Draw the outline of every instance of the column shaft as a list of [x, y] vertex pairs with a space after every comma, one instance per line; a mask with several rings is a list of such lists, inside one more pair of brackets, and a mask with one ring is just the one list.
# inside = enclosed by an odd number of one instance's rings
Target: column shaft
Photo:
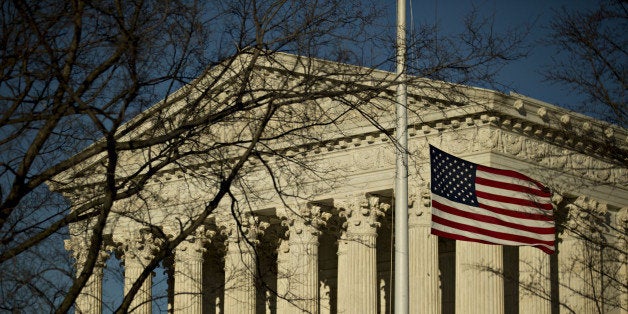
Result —
[[[95, 264], [93, 268], [92, 273], [82, 290], [75, 300], [75, 311], [78, 313], [96, 313], [100, 314], [102, 311], [102, 290], [103, 270], [110, 255], [103, 248], [98, 253]], [[87, 250], [89, 246], [88, 240], [89, 236], [88, 235], [81, 237], [75, 237], [65, 240], [64, 246], [67, 250], [72, 252], [72, 254], [75, 259], [76, 276], [79, 276], [83, 269], [87, 258]]]
[[551, 314], [551, 292], [550, 269], [550, 256], [538, 249], [533, 247], [519, 247], [519, 314]]
[[[152, 295], [151, 291], [152, 285], [152, 276], [148, 276], [136, 294], [129, 308], [129, 312], [140, 314], [152, 314]], [[125, 268], [124, 273], [125, 277], [124, 286], [124, 295], [127, 295], [131, 287], [137, 280], [144, 269], [143, 264], [136, 258], [125, 258]]]
[[409, 230], [409, 253], [410, 313], [415, 313], [438, 314], [441, 310], [440, 302], [441, 303], [439, 283], [438, 244], [438, 238], [430, 233], [430, 225], [421, 225], [419, 226], [411, 226]]
[[295, 212], [288, 207], [282, 217], [282, 224], [288, 227], [289, 261], [289, 266], [288, 273], [292, 275], [287, 278], [289, 293], [285, 294], [288, 299], [289, 312], [294, 313], [302, 312], [307, 313], [319, 313], [319, 292], [318, 237], [320, 234], [320, 228], [324, 226], [327, 220], [331, 214], [321, 211], [321, 207], [311, 204], [303, 204], [297, 207], [299, 212]]
[[348, 246], [347, 240], [342, 236], [338, 243], [338, 249], [337, 254], [338, 258], [337, 279], [337, 305], [338, 313], [349, 313], [348, 303], [349, 297], [348, 293], [350, 288], [350, 281], [348, 277], [348, 269], [352, 266], [348, 265], [349, 261], [347, 256]]
[[602, 280], [601, 274], [604, 268], [602, 264], [602, 252], [604, 233], [597, 221], [607, 213], [606, 206], [584, 196], [581, 196], [564, 206], [568, 211], [565, 227], [558, 249], [558, 257], [559, 293], [561, 306], [561, 311], [573, 311], [584, 314], [598, 313], [603, 311]]
[[376, 247], [377, 227], [381, 226], [378, 221], [379, 217], [384, 216], [389, 204], [380, 203], [379, 197], [367, 194], [366, 197], [357, 197], [347, 202], [340, 202], [341, 215], [346, 217], [346, 239], [341, 239], [339, 248], [338, 299], [339, 313], [346, 313], [375, 314], [378, 310], [378, 292], [379, 288], [377, 276], [377, 254]]
[[250, 314], [254, 314], [256, 310], [256, 289], [257, 267], [255, 249], [251, 246], [259, 243], [259, 238], [263, 232], [269, 225], [269, 223], [261, 221], [256, 217], [246, 214], [239, 218], [238, 225], [230, 214], [217, 220], [224, 228], [222, 232], [227, 236], [225, 263], [225, 276], [224, 309], [225, 313]]
[[76, 312], [83, 314], [98, 314], [102, 313], [102, 290], [103, 270], [102, 266], [96, 265], [91, 276], [80, 293], [77, 297], [75, 303]]
[[[373, 314], [377, 313], [377, 295], [378, 289], [377, 274], [376, 251], [376, 235], [361, 235], [350, 237], [347, 243], [347, 259], [351, 264], [346, 270], [346, 276], [349, 280], [348, 284], [348, 288], [345, 295], [348, 299], [344, 300], [348, 305], [348, 312], [352, 313], [369, 314]], [[338, 301], [343, 302], [343, 300]]]
[[456, 299], [455, 301], [456, 313], [500, 314], [504, 312], [504, 288], [503, 279], [501, 275], [503, 271], [503, 258], [502, 247], [497, 245], [490, 245], [472, 242], [456, 241], [456, 285], [455, 289]]
[[431, 204], [430, 191], [426, 184], [421, 183], [416, 191], [416, 198], [411, 203], [413, 207], [409, 211], [409, 229], [408, 233], [409, 239], [409, 309], [410, 313], [416, 313], [437, 314], [441, 313], [441, 291], [439, 283], [439, 260], [438, 237], [431, 234]]
[[196, 243], [183, 242], [175, 251], [175, 269], [174, 298], [174, 309], [175, 313], [202, 313], [203, 269], [203, 255], [202, 247]]
[[563, 240], [559, 245], [558, 265], [559, 271], [559, 294], [562, 306], [561, 311], [575, 311], [576, 313], [589, 314], [598, 313], [595, 297], [592, 290], [596, 278], [591, 269], [587, 266], [588, 262], [592, 260], [592, 249], [588, 247], [584, 240], [580, 240], [570, 232], [566, 232], [563, 236]]
[[310, 313], [318, 313], [318, 293], [319, 289], [318, 280], [318, 242], [292, 242], [290, 248], [293, 263], [296, 277], [288, 279], [292, 282], [291, 288], [294, 288], [294, 301], [295, 311]]
[[277, 263], [278, 272], [277, 279], [277, 290], [278, 294], [277, 301], [277, 314], [290, 314], [291, 312], [290, 304], [288, 299], [292, 298], [289, 285], [289, 281], [293, 274], [293, 271], [291, 265], [291, 257], [289, 253], [289, 249], [288, 240], [282, 240], [278, 250]]
[[256, 309], [256, 289], [255, 285], [256, 269], [255, 257], [252, 249], [246, 243], [229, 241], [227, 252], [225, 259], [225, 292], [224, 309], [226, 314], [248, 314], [246, 313], [254, 314]]

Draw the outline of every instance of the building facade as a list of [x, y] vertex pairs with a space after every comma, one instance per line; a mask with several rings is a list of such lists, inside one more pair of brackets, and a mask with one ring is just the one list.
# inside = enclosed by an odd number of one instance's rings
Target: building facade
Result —
[[[410, 313], [628, 313], [628, 271], [626, 267], [628, 212], [627, 160], [628, 142], [626, 130], [520, 95], [463, 87], [441, 93], [428, 92], [409, 83], [409, 246]], [[105, 241], [92, 275], [76, 302], [77, 313], [101, 313], [102, 278], [105, 261], [113, 252], [124, 260], [125, 295], [165, 242], [175, 239], [186, 231], [184, 238], [163, 260], [170, 272], [169, 310], [176, 313], [393, 313], [393, 258], [395, 146], [390, 137], [394, 123], [394, 103], [385, 101], [393, 88], [384, 89], [380, 100], [385, 108], [377, 117], [378, 125], [352, 115], [330, 128], [323, 127], [296, 141], [286, 137], [274, 142], [281, 154], [247, 162], [247, 171], [223, 200], [213, 208], [207, 196], [216, 194], [216, 183], [206, 174], [237, 162], [227, 157], [222, 159], [212, 155], [199, 162], [187, 159], [185, 167], [165, 169], [154, 174], [137, 195], [115, 201], [105, 229]], [[548, 255], [533, 247], [509, 247], [441, 239], [430, 234], [429, 144], [462, 158], [488, 166], [519, 171], [551, 187], [557, 220], [557, 254]], [[76, 176], [83, 168], [68, 176], [74, 184], [54, 186], [79, 206], [97, 190], [98, 179]], [[90, 220], [73, 224], [65, 247], [74, 255], [79, 272], [89, 246]], [[130, 308], [133, 313], [151, 313], [151, 276], [146, 277]], [[142, 150], [120, 156], [127, 174], [139, 169], [148, 153]], [[275, 66], [262, 69], [278, 77], [286, 74]], [[371, 80], [390, 78], [391, 74], [372, 72]], [[196, 227], [193, 221], [207, 213]], [[229, 131], [216, 137], [229, 137]]]

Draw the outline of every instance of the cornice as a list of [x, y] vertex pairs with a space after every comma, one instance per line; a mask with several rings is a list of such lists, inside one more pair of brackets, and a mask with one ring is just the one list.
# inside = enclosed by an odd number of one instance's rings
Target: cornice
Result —
[[[450, 84], [422, 79], [416, 79], [413, 87], [409, 89], [409, 109], [412, 113], [408, 122], [408, 135], [410, 139], [420, 137], [433, 136], [461, 129], [488, 126], [516, 134], [587, 155], [625, 168], [628, 163], [628, 135], [626, 129], [588, 117], [530, 98], [517, 94], [507, 95], [494, 91]], [[320, 134], [319, 139], [298, 145], [285, 142], [277, 142], [273, 153], [260, 152], [272, 162], [276, 155], [315, 159], [324, 158], [330, 153], [335, 153], [392, 141], [390, 137], [394, 132], [394, 111], [390, 110], [387, 116], [381, 117], [380, 128], [366, 122], [356, 123], [351, 121], [338, 127], [342, 132], [331, 132]], [[280, 72], [299, 68], [298, 63], [308, 59], [318, 65], [333, 64], [347, 70], [353, 69], [358, 73], [372, 76], [371, 80], [391, 78], [389, 72], [339, 64], [323, 60], [313, 60], [287, 54], [279, 54], [271, 60], [264, 60], [258, 65], [269, 71]], [[77, 180], [70, 175], [64, 178], [68, 181], [75, 181], [71, 185], [62, 187], [60, 183], [48, 182], [54, 190], [68, 193], [95, 188], [100, 184], [101, 178], [94, 176]], [[183, 180], [186, 175], [178, 168], [163, 169], [151, 179], [149, 184]], [[234, 163], [237, 159], [237, 154], [235, 157], [195, 164], [189, 166], [200, 173], [210, 173], [213, 165]], [[394, 105], [392, 89], [384, 89], [378, 101], [389, 102], [384, 106]], [[159, 109], [150, 109], [128, 123], [147, 116]], [[251, 57], [245, 54], [237, 63], [242, 65]], [[445, 92], [435, 92], [439, 88], [452, 91], [453, 95], [447, 96]], [[418, 89], [421, 84], [430, 86], [428, 92]], [[187, 89], [183, 88], [174, 95], [184, 94]], [[254, 167], [261, 164], [252, 161], [249, 166]], [[77, 165], [77, 169], [85, 168], [85, 165]], [[202, 77], [194, 82], [202, 82]]]

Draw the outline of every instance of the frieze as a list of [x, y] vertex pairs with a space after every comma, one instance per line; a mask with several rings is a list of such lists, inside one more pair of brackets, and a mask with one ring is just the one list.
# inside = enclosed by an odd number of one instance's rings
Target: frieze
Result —
[[352, 160], [351, 164], [353, 169], [360, 170], [365, 170], [376, 169], [393, 166], [395, 163], [395, 153], [393, 148], [389, 145], [380, 145], [377, 147], [372, 149], [366, 150], [354, 150], [352, 153]]
[[442, 142], [447, 143], [446, 146], [449, 152], [454, 154], [459, 155], [470, 150], [470, 144], [473, 143], [472, 138], [473, 134], [467, 130], [454, 131], [446, 132], [442, 133]]

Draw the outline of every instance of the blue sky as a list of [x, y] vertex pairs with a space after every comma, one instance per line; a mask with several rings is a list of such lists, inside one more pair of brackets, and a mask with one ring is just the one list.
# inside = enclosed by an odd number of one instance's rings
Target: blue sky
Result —
[[[572, 9], [590, 9], [596, 7], [597, 1], [591, 0], [547, 0], [543, 1], [537, 0], [480, 0], [476, 1], [464, 0], [407, 0], [408, 12], [412, 6], [412, 15], [408, 17], [408, 24], [432, 23], [439, 22], [439, 29], [444, 32], [459, 30], [462, 25], [461, 18], [475, 6], [482, 15], [494, 16], [496, 29], [501, 31], [515, 27], [524, 27], [528, 24], [531, 28], [527, 39], [530, 49], [528, 57], [514, 62], [503, 68], [499, 76], [499, 81], [511, 88], [507, 89], [530, 97], [563, 107], [569, 107], [576, 104], [580, 98], [564, 87], [544, 81], [542, 72], [549, 64], [552, 57], [556, 57], [555, 49], [542, 44], [540, 40], [547, 39], [548, 27], [555, 10], [560, 10], [562, 6]], [[396, 10], [396, 1], [388, 0], [387, 7], [390, 17], [394, 21]]]

